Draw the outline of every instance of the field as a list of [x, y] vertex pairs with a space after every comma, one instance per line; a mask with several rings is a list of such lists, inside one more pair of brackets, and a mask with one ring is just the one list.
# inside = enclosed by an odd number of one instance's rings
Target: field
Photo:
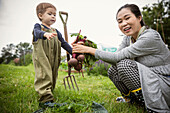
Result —
[[[67, 74], [67, 72], [63, 72], [59, 71], [59, 77], [58, 77], [55, 90], [54, 89], [55, 102], [59, 104], [65, 103], [64, 105], [59, 107], [53, 108], [49, 108], [44, 111], [44, 113], [95, 113], [92, 103], [95, 102], [101, 105], [106, 109], [108, 113], [144, 113], [144, 112], [143, 108], [125, 103], [117, 103], [115, 102], [115, 98], [121, 94], [119, 92], [109, 78], [101, 75], [95, 76], [87, 76], [86, 72], [85, 74], [84, 72], [85, 77], [84, 78], [78, 73], [72, 73], [76, 76], [76, 80], [80, 90], [79, 91], [75, 90], [65, 90], [63, 83], [63, 79]], [[2, 65], [0, 65], [0, 112], [3, 113], [30, 113], [34, 112], [39, 109], [38, 94], [35, 92], [34, 87], [34, 77], [35, 75], [33, 65], [26, 66], [26, 67], [22, 66]]]

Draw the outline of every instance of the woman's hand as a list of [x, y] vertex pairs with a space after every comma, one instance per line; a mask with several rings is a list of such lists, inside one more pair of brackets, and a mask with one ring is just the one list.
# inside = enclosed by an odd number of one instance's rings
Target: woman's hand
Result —
[[95, 53], [96, 49], [91, 47], [86, 46], [79, 44], [73, 44], [73, 47], [72, 52], [75, 53], [89, 53], [93, 55], [95, 55]]

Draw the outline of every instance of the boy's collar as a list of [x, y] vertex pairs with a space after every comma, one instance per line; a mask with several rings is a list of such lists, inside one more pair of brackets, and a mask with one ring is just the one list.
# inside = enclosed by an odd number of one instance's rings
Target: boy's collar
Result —
[[46, 26], [42, 24], [41, 24], [44, 28], [49, 29], [51, 29]]

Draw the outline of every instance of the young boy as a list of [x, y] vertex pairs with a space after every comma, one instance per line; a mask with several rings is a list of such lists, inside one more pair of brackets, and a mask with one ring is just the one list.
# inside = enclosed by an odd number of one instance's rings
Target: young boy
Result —
[[34, 82], [35, 90], [38, 92], [39, 96], [40, 107], [47, 107], [51, 105], [54, 105], [53, 100], [54, 100], [53, 93], [52, 93], [55, 87], [56, 81], [58, 74], [58, 70], [60, 62], [61, 56], [61, 47], [71, 54], [72, 54], [72, 49], [70, 45], [63, 39], [61, 34], [58, 30], [51, 27], [52, 24], [55, 23], [56, 19], [56, 7], [49, 3], [40, 3], [36, 8], [36, 12], [39, 19], [42, 23], [40, 24], [36, 23], [34, 26], [33, 35], [33, 47], [34, 45], [33, 54], [33, 60], [35, 71], [35, 84]]

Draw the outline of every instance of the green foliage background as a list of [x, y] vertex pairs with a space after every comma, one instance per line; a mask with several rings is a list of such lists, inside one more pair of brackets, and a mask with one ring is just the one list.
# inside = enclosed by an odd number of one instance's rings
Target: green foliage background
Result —
[[155, 3], [151, 5], [152, 6], [147, 5], [144, 7], [143, 8], [142, 15], [143, 13], [143, 18], [145, 22], [145, 24], [149, 27], [158, 31], [162, 37], [162, 39], [168, 46], [170, 50], [170, 4], [169, 0], [161, 0], [159, 1], [157, 2], [159, 3]]

